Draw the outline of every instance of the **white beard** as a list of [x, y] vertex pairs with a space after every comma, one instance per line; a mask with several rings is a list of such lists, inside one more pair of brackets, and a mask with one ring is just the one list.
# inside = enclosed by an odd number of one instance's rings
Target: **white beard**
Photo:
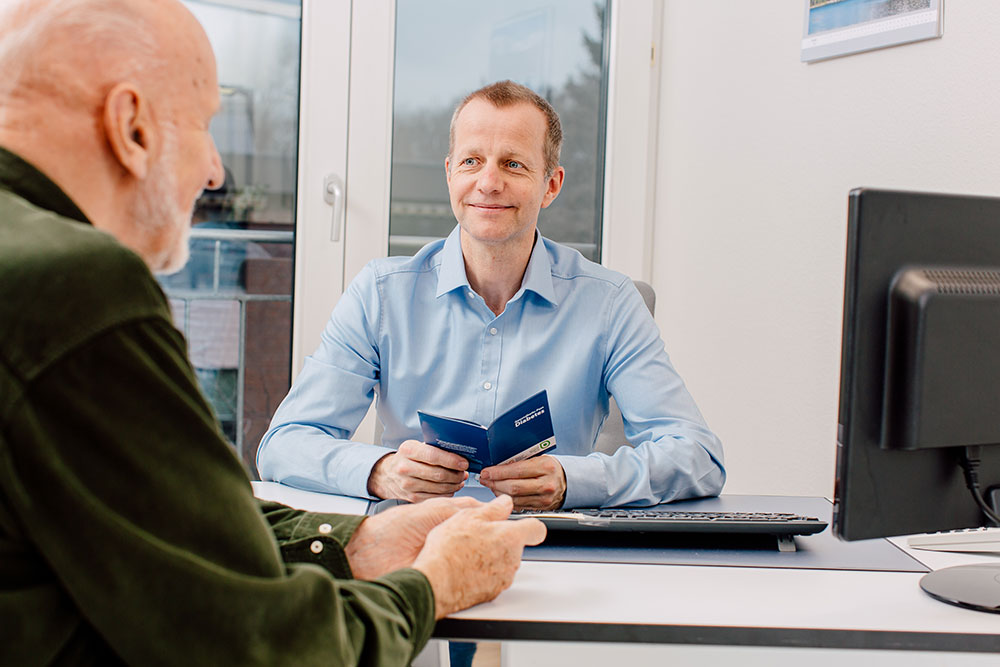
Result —
[[166, 274], [174, 273], [183, 268], [189, 257], [189, 240], [194, 203], [185, 211], [175, 201], [176, 192], [177, 144], [176, 138], [169, 130], [165, 130], [162, 158], [152, 165], [142, 187], [133, 204], [132, 218], [140, 232], [149, 239], [151, 248], [159, 248], [148, 260], [151, 268], [155, 273]]

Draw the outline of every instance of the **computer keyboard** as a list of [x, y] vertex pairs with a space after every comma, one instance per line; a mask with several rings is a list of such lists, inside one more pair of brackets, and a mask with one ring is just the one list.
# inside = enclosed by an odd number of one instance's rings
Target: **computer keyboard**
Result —
[[[643, 535], [658, 534], [670, 539], [669, 535], [700, 535], [707, 539], [745, 536], [749, 539], [758, 539], [753, 536], [775, 537], [779, 551], [796, 551], [795, 535], [812, 535], [823, 531], [828, 525], [826, 521], [814, 517], [785, 512], [741, 511], [693, 511], [663, 508], [668, 506], [647, 508], [582, 509], [553, 511], [533, 510], [520, 510], [510, 514], [510, 519], [537, 518], [547, 525], [550, 538], [561, 536], [571, 539], [600, 539], [601, 534], [617, 535], [615, 542], [644, 540]], [[367, 513], [371, 515], [406, 502], [398, 500], [383, 500], [372, 504]]]
[[1000, 528], [994, 527], [974, 528], [940, 532], [917, 536], [913, 536], [908, 539], [908, 546], [916, 549], [955, 552], [967, 552], [1000, 553]]
[[692, 511], [628, 508], [610, 509], [585, 509], [554, 511], [522, 510], [511, 515], [512, 519], [531, 517], [540, 519], [552, 531], [601, 531], [620, 532], [725, 533], [762, 534], [780, 536], [808, 535], [820, 532], [826, 528], [827, 523], [817, 518], [788, 513], [762, 512]]

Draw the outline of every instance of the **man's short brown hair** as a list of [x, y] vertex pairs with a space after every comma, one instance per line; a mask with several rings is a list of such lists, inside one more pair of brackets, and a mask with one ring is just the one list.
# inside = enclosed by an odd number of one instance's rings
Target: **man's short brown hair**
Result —
[[475, 99], [485, 99], [498, 108], [504, 108], [520, 103], [529, 103], [536, 107], [545, 115], [547, 128], [543, 150], [546, 178], [552, 175], [558, 165], [563, 137], [559, 116], [549, 102], [527, 87], [509, 80], [504, 80], [487, 85], [467, 95], [456, 108], [451, 119], [449, 135], [449, 159], [454, 149], [455, 129], [456, 121], [460, 113], [468, 103]]

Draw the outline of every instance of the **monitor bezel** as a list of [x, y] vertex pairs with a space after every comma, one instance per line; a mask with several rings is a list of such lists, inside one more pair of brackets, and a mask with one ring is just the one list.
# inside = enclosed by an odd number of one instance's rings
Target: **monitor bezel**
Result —
[[[889, 289], [894, 276], [902, 267], [918, 265], [1000, 266], [1000, 198], [897, 191], [860, 188], [850, 192], [849, 205], [842, 341], [840, 398], [833, 531], [841, 538], [850, 540], [976, 527], [986, 523], [965, 484], [958, 460], [962, 447], [910, 451], [883, 449], [881, 438]], [[1000, 446], [983, 447], [981, 475], [983, 489], [1000, 483]]]

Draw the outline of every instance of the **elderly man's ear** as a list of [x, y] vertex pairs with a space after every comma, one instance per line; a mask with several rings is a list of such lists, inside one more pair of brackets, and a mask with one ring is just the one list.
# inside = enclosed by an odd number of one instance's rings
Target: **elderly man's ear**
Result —
[[155, 145], [158, 138], [149, 110], [149, 105], [145, 98], [134, 85], [127, 83], [118, 83], [108, 94], [105, 100], [103, 121], [106, 137], [113, 154], [124, 169], [140, 180], [145, 179], [153, 158]]

